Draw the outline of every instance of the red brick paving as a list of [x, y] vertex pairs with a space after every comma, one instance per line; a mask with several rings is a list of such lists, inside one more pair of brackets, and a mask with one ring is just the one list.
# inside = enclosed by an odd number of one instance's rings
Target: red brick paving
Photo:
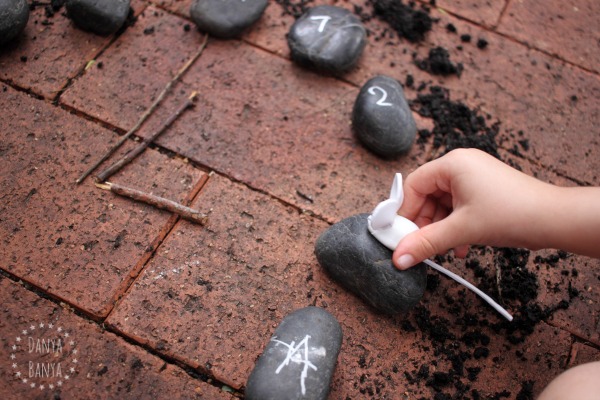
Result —
[[[350, 125], [350, 111], [358, 90], [334, 79], [321, 77], [311, 72], [306, 72], [277, 57], [238, 41], [211, 41], [199, 61], [188, 73], [176, 90], [180, 93], [199, 92], [199, 100], [194, 110], [183, 115], [170, 132], [161, 137], [158, 143], [193, 160], [300, 207], [314, 212], [330, 220], [338, 220], [351, 213], [370, 211], [372, 207], [387, 191], [390, 176], [397, 170], [404, 171], [414, 168], [424, 157], [412, 152], [409, 157], [391, 161], [381, 160], [360, 146], [353, 134]], [[163, 120], [167, 114], [160, 109], [155, 120]], [[229, 60], [231, 51], [238, 55], [234, 60]], [[357, 196], [346, 196], [349, 191], [355, 192]], [[306, 158], [308, 151], [313, 156]]]
[[436, 5], [442, 9], [450, 12], [468, 20], [489, 27], [493, 27], [497, 25], [504, 10], [509, 1], [507, 0], [487, 0], [483, 1], [477, 0], [437, 0]]
[[[29, 90], [48, 99], [55, 98], [68, 82], [84, 69], [112, 40], [113, 36], [103, 37], [79, 30], [73, 24], [66, 16], [64, 8], [50, 17], [46, 12], [43, 4], [31, 11], [28, 24], [18, 41], [7, 46], [0, 53], [0, 79], [10, 82], [16, 86]], [[141, 0], [133, 0], [132, 6], [137, 14], [147, 5]]]
[[[596, 53], [598, 8], [595, 1], [576, 2], [488, 1], [437, 1], [430, 14], [438, 20], [424, 42], [417, 45], [392, 37], [380, 38], [386, 25], [375, 18], [365, 23], [372, 35], [357, 68], [339, 80], [303, 70], [290, 62], [285, 36], [294, 20], [272, 1], [261, 19], [238, 40], [209, 40], [208, 47], [138, 134], [145, 137], [193, 90], [200, 92], [195, 108], [186, 112], [156, 143], [113, 180], [185, 203], [195, 197], [193, 206], [210, 215], [207, 227], [179, 221], [168, 213], [95, 189], [90, 178], [79, 187], [72, 182], [118, 136], [105, 128], [130, 129], [181, 66], [193, 55], [203, 39], [188, 18], [189, 0], [158, 0], [133, 3], [140, 18], [116, 38], [101, 38], [76, 30], [60, 11], [43, 26], [43, 9], [38, 6], [19, 42], [0, 51], [0, 108], [9, 118], [0, 118], [0, 163], [3, 203], [0, 209], [2, 310], [0, 358], [10, 357], [9, 337], [35, 319], [58, 320], [81, 341], [81, 369], [59, 392], [64, 399], [90, 392], [102, 397], [142, 398], [146, 397], [231, 398], [226, 384], [242, 398], [244, 385], [258, 355], [281, 319], [296, 308], [312, 304], [329, 309], [342, 324], [344, 340], [333, 380], [331, 398], [432, 398], [437, 390], [453, 393], [453, 387], [417, 378], [427, 365], [430, 377], [457, 368], [457, 356], [474, 377], [458, 376], [459, 386], [484, 398], [505, 393], [513, 399], [532, 381], [534, 394], [566, 367], [599, 359], [600, 349], [600, 261], [574, 255], [548, 262], [554, 251], [532, 252], [526, 267], [538, 276], [538, 305], [551, 308], [567, 299], [569, 308], [556, 311], [520, 343], [511, 343], [508, 334], [495, 326], [501, 320], [476, 297], [444, 278], [428, 289], [418, 309], [404, 318], [379, 316], [324, 275], [313, 254], [314, 239], [333, 221], [370, 209], [387, 194], [393, 171], [409, 172], [433, 156], [430, 143], [414, 146], [409, 156], [388, 162], [372, 155], [355, 140], [349, 124], [351, 107], [360, 85], [375, 74], [387, 74], [403, 82], [410, 73], [416, 82], [447, 87], [453, 97], [501, 122], [502, 157], [543, 180], [565, 186], [600, 183], [598, 96], [600, 92]], [[420, 71], [412, 61], [437, 45], [447, 47], [453, 61], [464, 64], [463, 76], [442, 78]], [[462, 338], [469, 320], [490, 321], [476, 328], [490, 338], [486, 355], [459, 339], [440, 339], [423, 324], [426, 313], [453, 338]], [[36, 396], [36, 391], [15, 380], [10, 362], [0, 363], [1, 398]], [[481, 279], [461, 261], [445, 261], [446, 266], [477, 282]], [[509, 153], [521, 130], [531, 147], [520, 156]], [[492, 275], [497, 266], [492, 254], [472, 253]], [[355, 5], [371, 8], [358, 0], [330, 2], [353, 10]], [[419, 128], [431, 128], [431, 120], [416, 116]], [[483, 51], [475, 46], [480, 37], [490, 43]], [[416, 98], [418, 90], [406, 88], [408, 100]], [[459, 39], [465, 32], [473, 37], [468, 44]], [[459, 31], [455, 35], [445, 29], [449, 22]], [[29, 91], [43, 99], [35, 100], [22, 91]]]
[[600, 39], [600, 28], [598, 24], [597, 16], [600, 11], [600, 4], [594, 0], [556, 2], [552, 7], [546, 7], [543, 3], [532, 0], [511, 1], [498, 28], [499, 32], [522, 41], [536, 48], [557, 56], [569, 62], [595, 72], [600, 72], [600, 54], [596, 50], [596, 46], [590, 46], [589, 43], [597, 43]]
[[[168, 393], [178, 393], [180, 398], [199, 399], [232, 399], [233, 397], [211, 385], [189, 376], [183, 369], [161, 359], [109, 332], [104, 331], [101, 326], [81, 318], [66, 309], [31, 292], [22, 286], [0, 277], [0, 294], [1, 308], [0, 329], [2, 333], [3, 344], [0, 348], [0, 360], [2, 360], [0, 396], [5, 399], [50, 398], [61, 398], [65, 399], [93, 397], [131, 399], [164, 397]], [[44, 347], [43, 342], [55, 344]]]
[[[37, 7], [30, 15], [28, 25], [17, 42], [4, 49], [0, 53], [0, 75], [2, 79], [50, 99], [54, 98], [67, 83], [69, 78], [74, 76], [107, 45], [110, 39], [77, 30], [70, 21], [59, 13], [50, 18], [45, 17], [44, 7]], [[46, 20], [50, 24], [42, 24]]]
[[74, 82], [72, 86], [61, 96], [61, 102], [67, 105], [120, 128], [127, 130], [134, 126], [138, 120], [176, 73], [197, 50], [201, 43], [201, 35], [194, 30], [187, 32], [183, 28], [189, 22], [153, 7], [148, 7], [141, 14], [134, 25], [121, 35], [113, 45], [97, 59], [97, 63]]
[[[120, 289], [141, 266], [142, 261], [157, 244], [170, 225], [169, 214], [113, 195], [95, 188], [90, 179], [79, 186], [74, 185], [76, 178], [116, 140], [116, 135], [58, 108], [9, 89], [0, 99], [0, 107], [14, 117], [4, 122], [3, 146], [6, 152], [0, 161], [3, 173], [1, 182], [6, 194], [2, 203], [3, 216], [0, 226], [4, 243], [0, 250], [4, 270], [43, 289], [49, 293], [95, 316], [102, 317], [106, 315]], [[152, 150], [112, 179], [116, 182], [149, 191], [181, 202], [204, 174], [179, 160], [172, 160]]]
[[574, 366], [590, 362], [597, 361], [600, 357], [600, 351], [592, 347], [588, 346], [583, 343], [578, 342], [573, 344], [572, 350], [570, 358], [569, 366]]

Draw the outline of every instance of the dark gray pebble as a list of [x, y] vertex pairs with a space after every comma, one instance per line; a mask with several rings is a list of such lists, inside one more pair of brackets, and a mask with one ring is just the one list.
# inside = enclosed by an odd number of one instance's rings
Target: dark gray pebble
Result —
[[67, 14], [70, 19], [81, 29], [101, 35], [108, 35], [114, 33], [123, 26], [128, 16], [130, 8], [130, 0], [67, 0], [66, 4]]
[[26, 0], [0, 0], [0, 46], [4, 45], [19, 35], [25, 27], [29, 18], [29, 6]]
[[245, 398], [249, 400], [266, 400], [327, 399], [331, 382], [342, 341], [342, 330], [337, 320], [328, 312], [323, 309], [315, 307], [307, 307], [295, 311], [286, 316], [277, 328], [255, 366], [247, 382], [245, 393]]
[[383, 246], [368, 230], [367, 218], [369, 214], [358, 214], [338, 222], [321, 234], [316, 243], [315, 250], [316, 256], [319, 262], [332, 278], [348, 290], [358, 296], [381, 313], [390, 314], [405, 313], [414, 307], [420, 300], [426, 288], [426, 268], [423, 263], [404, 271], [395, 268], [392, 263], [392, 251]]
[[382, 157], [395, 157], [406, 153], [410, 150], [416, 136], [416, 125], [411, 111], [405, 98], [402, 87], [397, 80], [386, 76], [376, 76], [368, 81], [361, 89], [355, 101], [352, 116], [353, 129], [360, 141], [372, 152]]
[[239, 36], [243, 31], [254, 23], [260, 18], [268, 4], [268, 0], [195, 0], [192, 4], [190, 10], [191, 18], [200, 30], [218, 38], [231, 38]]
[[333, 6], [318, 6], [310, 9], [293, 24], [287, 37], [288, 44], [291, 52], [292, 59], [301, 65], [329, 73], [336, 74], [345, 72], [355, 66], [366, 44], [366, 31], [359, 18], [346, 9]]

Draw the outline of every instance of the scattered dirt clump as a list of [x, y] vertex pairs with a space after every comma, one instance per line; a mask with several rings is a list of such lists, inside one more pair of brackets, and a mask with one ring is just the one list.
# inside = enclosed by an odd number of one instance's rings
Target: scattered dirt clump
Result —
[[420, 130], [418, 141], [423, 142], [433, 135], [433, 146], [436, 149], [444, 147], [444, 154], [456, 148], [476, 148], [482, 150], [501, 160], [498, 148], [497, 138], [499, 131], [499, 122], [494, 123], [490, 126], [487, 125], [486, 120], [477, 110], [473, 110], [461, 102], [451, 100], [448, 89], [438, 86], [432, 86], [428, 94], [419, 94], [416, 99], [411, 102], [412, 107], [422, 116], [433, 120], [434, 124], [433, 130]]
[[426, 71], [432, 74], [445, 76], [454, 75], [460, 76], [463, 70], [463, 65], [460, 63], [455, 64], [451, 62], [449, 52], [442, 47], [438, 46], [429, 50], [428, 58], [420, 60], [415, 58], [415, 63], [419, 69]]
[[305, 14], [307, 10], [311, 7], [314, 0], [296, 0], [298, 1], [290, 0], [275, 0], [277, 4], [281, 6], [283, 10], [282, 15], [291, 15], [296, 19]]
[[426, 33], [432, 29], [432, 25], [434, 21], [427, 13], [427, 9], [423, 10], [417, 10], [412, 2], [406, 5], [400, 0], [369, 0], [373, 7], [374, 12], [374, 16], [388, 23], [393, 30], [400, 36], [414, 43], [422, 41], [425, 37]]
[[[537, 303], [539, 284], [537, 275], [532, 271], [531, 252], [525, 249], [499, 248], [476, 246], [470, 253], [465, 265], [474, 275], [478, 287], [508, 307], [515, 319], [511, 322], [490, 315], [492, 311], [481, 308], [474, 310], [460, 300], [468, 295], [466, 289], [457, 289], [451, 285], [442, 284], [438, 274], [429, 273], [427, 291], [434, 294], [431, 296], [444, 302], [442, 314], [429, 309], [426, 303], [418, 305], [412, 313], [418, 330], [429, 343], [422, 349], [435, 355], [435, 363], [430, 365], [430, 358], [426, 358], [424, 364], [414, 364], [414, 369], [407, 369], [404, 373], [409, 385], [431, 390], [429, 398], [439, 399], [482, 398], [492, 399], [513, 398], [524, 400], [533, 399], [536, 380], [523, 380], [518, 387], [507, 388], [494, 393], [484, 393], [474, 388], [482, 370], [480, 361], [491, 358], [496, 362], [499, 356], [492, 345], [502, 341], [502, 347], [520, 357], [524, 354], [525, 339], [533, 333], [538, 323], [549, 318], [557, 310], [567, 308], [573, 296], [566, 289], [560, 291], [568, 294], [568, 298], [546, 308]], [[534, 264], [547, 262], [558, 268], [566, 257], [565, 252], [558, 252], [547, 257], [536, 257]], [[453, 262], [453, 257], [447, 256], [436, 256], [436, 261], [442, 264]], [[400, 327], [407, 332], [414, 331], [414, 326], [404, 320]], [[539, 359], [528, 359], [523, 356], [522, 361], [534, 368]], [[491, 260], [499, 273], [493, 268], [480, 262], [481, 258]], [[571, 286], [570, 280], [566, 285]]]

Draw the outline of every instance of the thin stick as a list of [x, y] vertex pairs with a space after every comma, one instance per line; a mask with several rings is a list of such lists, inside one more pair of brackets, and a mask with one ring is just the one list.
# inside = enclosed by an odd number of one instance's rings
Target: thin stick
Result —
[[108, 182], [103, 183], [97, 183], [95, 184], [99, 189], [108, 190], [118, 195], [130, 198], [136, 201], [142, 202], [158, 208], [169, 211], [176, 214], [189, 221], [203, 225], [207, 224], [208, 216], [198, 211], [171, 200], [167, 199], [114, 183]]
[[169, 128], [172, 123], [187, 109], [192, 107], [194, 103], [193, 102], [197, 92], [194, 91], [191, 95], [159, 128], [150, 137], [143, 140], [139, 145], [109, 167], [100, 173], [97, 177], [97, 182], [104, 182], [117, 172], [123, 168], [123, 167], [131, 162], [165, 131]]
[[205, 35], [204, 39], [199, 49], [189, 61], [183, 66], [166, 86], [154, 102], [139, 119], [135, 126], [128, 131], [107, 153], [79, 177], [75, 182], [79, 184], [101, 164], [113, 154], [129, 137], [135, 133], [150, 115], [155, 110], [171, 88], [179, 79], [200, 56], [206, 46], [209, 35]]

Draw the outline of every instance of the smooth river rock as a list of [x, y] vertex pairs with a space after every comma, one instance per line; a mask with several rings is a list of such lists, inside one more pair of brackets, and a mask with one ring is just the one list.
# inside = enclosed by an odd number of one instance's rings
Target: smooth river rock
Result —
[[413, 145], [416, 135], [416, 124], [405, 97], [402, 87], [398, 81], [386, 76], [376, 76], [368, 81], [361, 89], [357, 97], [353, 108], [352, 117], [353, 129], [359, 140], [372, 152], [382, 157], [389, 158], [399, 156], [408, 152]]
[[315, 307], [307, 307], [295, 311], [286, 316], [277, 328], [262, 354], [258, 360], [246, 384], [245, 396], [246, 400], [266, 400], [327, 399], [331, 382], [342, 341], [342, 330], [337, 320], [328, 312], [321, 308]]
[[200, 30], [216, 37], [225, 39], [239, 36], [244, 30], [252, 25], [260, 18], [268, 4], [268, 0], [194, 0], [190, 9], [191, 18]]
[[66, 7], [68, 17], [81, 29], [101, 35], [108, 35], [113, 33], [122, 27], [128, 16], [130, 8], [130, 0], [67, 0]]
[[310, 9], [293, 24], [288, 34], [287, 39], [292, 59], [300, 65], [333, 74], [343, 73], [355, 66], [366, 44], [366, 30], [358, 17], [345, 9], [333, 6], [318, 6]]
[[405, 313], [412, 309], [420, 300], [426, 288], [426, 266], [421, 264], [404, 271], [397, 270], [392, 263], [392, 251], [383, 246], [368, 230], [367, 219], [369, 215], [365, 213], [352, 216], [335, 224], [321, 234], [316, 243], [315, 250], [316, 256], [320, 264], [336, 282], [362, 299], [381, 313], [390, 314]]
[[4, 45], [15, 38], [21, 33], [27, 24], [29, 17], [29, 6], [26, 0], [0, 0], [0, 46]]

